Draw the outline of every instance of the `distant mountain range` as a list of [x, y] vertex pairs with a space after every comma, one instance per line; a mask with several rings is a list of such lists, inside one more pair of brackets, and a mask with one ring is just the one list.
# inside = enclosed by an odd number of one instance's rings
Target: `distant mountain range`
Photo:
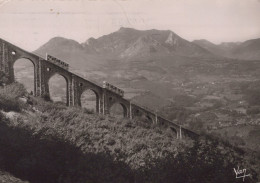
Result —
[[[125, 90], [127, 95], [132, 96], [128, 98], [133, 98], [138, 102], [149, 105], [159, 98], [161, 102], [157, 104], [162, 106], [169, 102], [167, 99], [172, 99], [173, 96], [183, 93], [182, 83], [192, 82], [215, 81], [217, 77], [231, 73], [249, 73], [248, 68], [243, 66], [239, 67], [240, 72], [235, 64], [243, 64], [243, 59], [254, 60], [260, 60], [260, 39], [251, 40], [241, 43], [222, 43], [218, 45], [212, 43], [206, 40], [198, 40], [190, 42], [182, 38], [170, 30], [137, 30], [130, 28], [120, 28], [119, 30], [110, 34], [97, 38], [89, 38], [85, 43], [79, 43], [73, 40], [60, 37], [53, 38], [45, 44], [35, 51], [35, 53], [44, 57], [46, 53], [61, 59], [70, 64], [70, 70], [74, 70], [79, 74], [88, 79], [100, 83], [105, 80], [114, 84]], [[144, 93], [148, 96], [144, 101], [144, 97], [134, 97]], [[250, 65], [250, 69], [256, 69]], [[237, 62], [236, 59], [242, 59]]]
[[254, 39], [243, 42], [225, 42], [217, 45], [208, 41], [208, 40], [203, 39], [199, 40], [194, 40], [193, 43], [194, 43], [216, 55], [220, 55], [226, 57], [238, 59], [249, 60], [260, 60], [260, 38], [256, 39]]
[[[197, 40], [190, 42], [182, 38], [170, 30], [144, 30], [144, 31], [127, 28], [122, 27], [117, 31], [99, 38], [90, 38], [85, 42], [81, 44], [73, 40], [60, 37], [53, 38], [34, 52], [43, 55], [46, 53], [53, 54], [69, 61], [70, 60], [77, 59], [78, 64], [82, 62], [92, 67], [104, 62], [109, 59], [134, 60], [146, 58], [146, 59], [163, 56], [171, 57], [173, 56], [205, 58], [219, 58], [224, 57], [248, 60], [256, 60], [260, 59], [260, 39], [254, 39], [243, 42], [225, 42], [217, 45], [205, 39]], [[94, 64], [93, 60], [98, 60]]]
[[85, 42], [81, 44], [75, 41], [59, 37], [55, 37], [34, 52], [41, 54], [45, 54], [45, 52], [51, 53], [55, 52], [55, 54], [69, 59], [73, 58], [78, 53], [84, 60], [88, 60], [86, 56], [94, 55], [98, 55], [98, 57], [104, 57], [112, 59], [125, 59], [130, 60], [145, 57], [152, 57], [156, 55], [166, 55], [170, 56], [175, 55], [189, 57], [198, 57], [209, 58], [214, 57], [209, 51], [199, 46], [180, 37], [172, 31], [168, 30], [164, 31], [160, 30], [149, 30], [143, 31], [137, 30], [130, 28], [121, 28], [115, 32], [108, 35], [103, 36], [97, 39], [93, 38], [90, 38]]

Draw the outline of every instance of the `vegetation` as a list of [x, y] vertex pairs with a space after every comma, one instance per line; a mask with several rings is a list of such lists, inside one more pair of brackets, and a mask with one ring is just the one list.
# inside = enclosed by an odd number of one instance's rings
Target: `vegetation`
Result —
[[23, 181], [17, 178], [12, 175], [8, 174], [10, 173], [0, 171], [0, 182], [3, 183], [28, 183], [28, 181]]
[[21, 84], [15, 83], [17, 84], [12, 84], [5, 87], [2, 86], [2, 88], [0, 91], [0, 110], [6, 111], [6, 112], [10, 111], [14, 111], [18, 112], [21, 111], [22, 107], [23, 104], [17, 99], [20, 97], [25, 96], [26, 92], [26, 91], [23, 85]]
[[2, 85], [5, 84], [7, 82], [7, 78], [5, 74], [1, 71], [0, 72], [0, 86], [4, 86]]
[[60, 103], [56, 104], [42, 100], [44, 99], [27, 96], [27, 102], [22, 104], [18, 98], [26, 94], [19, 84], [13, 84], [0, 89], [2, 98], [18, 101], [20, 111], [10, 107], [8, 103], [1, 103], [0, 118], [0, 169], [10, 173], [21, 179], [37, 183], [46, 182], [50, 183], [63, 182], [101, 182], [112, 183], [121, 182], [147, 182], [151, 183], [168, 182], [237, 182], [233, 169], [238, 166], [245, 167], [252, 177], [246, 177], [245, 182], [256, 182], [256, 171], [251, 169], [244, 152], [222, 141], [208, 137], [193, 141], [189, 139], [178, 140], [173, 132], [167, 129], [161, 129], [155, 126], [147, 124], [141, 121], [134, 121], [95, 114], [91, 114], [78, 108], [69, 108]]
[[258, 81], [260, 80], [256, 81], [245, 83], [241, 87], [242, 92], [245, 94], [245, 98], [249, 104], [254, 106], [256, 105], [260, 106], [260, 81]]

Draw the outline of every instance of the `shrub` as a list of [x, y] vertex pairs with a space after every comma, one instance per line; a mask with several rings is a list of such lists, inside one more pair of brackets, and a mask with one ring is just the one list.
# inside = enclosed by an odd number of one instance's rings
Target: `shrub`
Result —
[[2, 121], [6, 118], [5, 117], [1, 111], [0, 112], [0, 121]]
[[91, 109], [83, 108], [84, 113], [89, 114], [94, 114], [95, 113], [93, 109]]
[[11, 111], [15, 111], [17, 112], [21, 111], [21, 109], [25, 107], [18, 99], [18, 98], [26, 95], [27, 93], [23, 85], [18, 83], [14, 83], [1, 88], [0, 91], [0, 110], [3, 110], [7, 112]]
[[0, 94], [0, 110], [4, 110], [5, 112], [14, 111], [18, 112], [21, 111], [21, 107], [19, 101], [16, 99], [8, 97], [2, 96]]
[[4, 86], [2, 85], [5, 84], [8, 80], [5, 74], [5, 72], [4, 74], [1, 70], [0, 72], [0, 86]]
[[7, 96], [7, 97], [16, 99], [23, 96], [27, 95], [26, 89], [25, 88], [22, 84], [18, 83], [13, 83], [9, 85], [4, 86], [6, 87], [1, 87], [0, 90], [0, 95], [3, 96]]
[[49, 94], [45, 94], [41, 96], [45, 101], [47, 101], [52, 102], [52, 101]]
[[248, 115], [255, 115], [260, 113], [260, 106], [253, 106], [249, 108], [248, 108], [246, 112], [247, 112]]
[[259, 114], [260, 112], [260, 106], [253, 106], [249, 108], [246, 110], [246, 113], [249, 115]]
[[[212, 139], [209, 140], [205, 139], [197, 139], [192, 147], [186, 148], [184, 152], [180, 153], [176, 156], [173, 156], [170, 154], [166, 157], [162, 159], [147, 159], [147, 166], [139, 170], [141, 172], [138, 176], [139, 182], [146, 182], [153, 183], [164, 182], [169, 183], [173, 182], [178, 183], [192, 183], [203, 182], [207, 183], [230, 182], [237, 182], [237, 181], [234, 175], [233, 168], [237, 167], [238, 165], [248, 167], [243, 161], [241, 157], [242, 155], [238, 153], [233, 149], [224, 145], [221, 143]], [[252, 183], [256, 181], [256, 172], [250, 169], [249, 171], [253, 177], [245, 179], [245, 182], [249, 182]]]

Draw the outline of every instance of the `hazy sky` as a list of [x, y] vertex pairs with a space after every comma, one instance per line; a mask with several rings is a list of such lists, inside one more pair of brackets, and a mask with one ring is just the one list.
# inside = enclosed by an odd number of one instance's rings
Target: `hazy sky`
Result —
[[105, 34], [108, 34], [117, 30], [122, 26], [126, 27], [130, 27], [143, 30], [148, 29], [170, 29], [185, 39], [191, 41], [195, 39], [206, 39], [212, 42], [217, 43], [231, 41], [243, 41], [255, 38], [260, 38], [260, 0], [0, 0], [0, 37], [25, 49], [31, 51], [36, 49], [53, 37], [60, 36], [72, 39], [82, 43], [90, 37], [96, 38]]

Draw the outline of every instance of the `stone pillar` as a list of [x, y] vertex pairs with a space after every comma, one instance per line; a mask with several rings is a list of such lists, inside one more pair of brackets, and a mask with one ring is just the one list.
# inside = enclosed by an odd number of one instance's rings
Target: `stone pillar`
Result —
[[40, 96], [49, 95], [49, 90], [48, 79], [46, 79], [47, 75], [46, 71], [45, 62], [43, 59], [40, 59], [39, 62], [39, 75], [40, 91]]
[[106, 106], [106, 89], [103, 88], [100, 98], [100, 114], [101, 114], [105, 115], [106, 113], [106, 108], [105, 110]]
[[131, 102], [130, 100], [129, 113], [129, 117], [132, 121], [132, 107]]
[[103, 88], [103, 95], [102, 96], [103, 100], [102, 98], [103, 104], [103, 114], [105, 115], [109, 114], [110, 110], [109, 112], [110, 107], [109, 109], [110, 105], [111, 100], [110, 102], [109, 100], [109, 96], [110, 97], [107, 91], [107, 89]]
[[70, 105], [68, 106], [75, 106], [75, 95], [76, 87], [77, 87], [75, 82], [74, 75], [72, 75], [71, 80], [71, 90], [70, 101]]
[[101, 109], [101, 105], [102, 101], [101, 103], [101, 97], [99, 96], [98, 95], [96, 101], [97, 99], [97, 111], [96, 112], [100, 114], [102, 113]]
[[78, 82], [75, 76], [73, 76], [73, 81], [74, 85], [73, 83], [74, 93], [74, 106], [78, 106], [81, 107], [81, 97], [83, 90], [82, 85], [81, 87], [79, 80]]
[[12, 61], [13, 63], [13, 59], [12, 56], [14, 55], [10, 55], [7, 44], [3, 41], [1, 41], [0, 44], [1, 44], [0, 47], [0, 71], [2, 71], [5, 75], [7, 79], [7, 83], [10, 83], [14, 82], [14, 76], [13, 65]]
[[74, 82], [73, 84], [74, 80], [72, 75], [71, 78], [68, 78], [67, 85], [67, 105], [70, 106], [74, 106]]
[[3, 49], [4, 51], [4, 46], [5, 46], [3, 42], [0, 42], [0, 71], [4, 72], [4, 62], [5, 64], [4, 59], [5, 61], [4, 57], [4, 53]]
[[180, 125], [180, 127], [179, 138], [182, 139], [182, 130]]
[[34, 67], [34, 95], [36, 96], [40, 96], [41, 94], [41, 61], [39, 58], [38, 63], [39, 64], [35, 64]]

